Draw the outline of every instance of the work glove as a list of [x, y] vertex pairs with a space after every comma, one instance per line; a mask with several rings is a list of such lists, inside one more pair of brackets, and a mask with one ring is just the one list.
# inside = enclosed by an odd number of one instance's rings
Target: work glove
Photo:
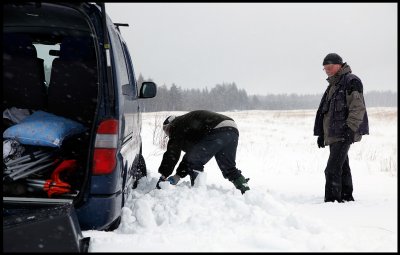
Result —
[[346, 126], [344, 133], [344, 137], [345, 141], [349, 143], [350, 144], [354, 143], [354, 139], [355, 133], [350, 127]]
[[324, 148], [325, 146], [324, 141], [324, 137], [325, 136], [322, 135], [318, 136], [317, 142], [318, 146], [318, 148]]
[[240, 190], [243, 195], [247, 190], [251, 190], [250, 189], [248, 185], [248, 182], [250, 178], [246, 178], [242, 175], [239, 176], [239, 177], [232, 181], [235, 187]]
[[166, 181], [166, 177], [165, 177], [162, 175], [159, 179], [156, 185], [157, 190], [158, 189], [161, 189], [160, 185], [159, 187], [160, 182], [162, 182]]
[[179, 175], [175, 174], [175, 175], [168, 177], [167, 179], [170, 183], [172, 185], [176, 185], [179, 181], [181, 177]]

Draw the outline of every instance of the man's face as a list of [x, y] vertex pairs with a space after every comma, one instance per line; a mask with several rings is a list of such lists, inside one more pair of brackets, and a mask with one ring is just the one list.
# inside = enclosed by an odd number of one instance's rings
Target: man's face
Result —
[[328, 76], [329, 77], [333, 76], [339, 71], [342, 66], [339, 64], [326, 64], [328, 65], [324, 65], [324, 69], [323, 69], [326, 73]]

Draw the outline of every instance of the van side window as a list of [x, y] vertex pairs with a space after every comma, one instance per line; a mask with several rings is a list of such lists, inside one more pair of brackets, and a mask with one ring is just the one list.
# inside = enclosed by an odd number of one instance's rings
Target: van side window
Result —
[[114, 49], [114, 51], [113, 49], [115, 65], [116, 65], [115, 70], [120, 80], [120, 85], [130, 84], [129, 83], [129, 77], [126, 64], [124, 55], [123, 50], [119, 41], [119, 38], [117, 34], [114, 30], [110, 30], [110, 37], [112, 45]]
[[37, 57], [43, 59], [44, 61], [45, 80], [47, 85], [47, 87], [50, 82], [51, 76], [51, 69], [53, 60], [58, 56], [51, 55], [50, 52], [53, 51], [59, 52], [60, 48], [60, 44], [49, 45], [43, 44], [35, 43], [32, 45], [34, 45], [37, 51]]
[[126, 63], [128, 67], [129, 77], [130, 83], [132, 86], [134, 90], [134, 93], [137, 97], [137, 87], [136, 80], [134, 75], [134, 71], [130, 55], [127, 47], [125, 43], [123, 41], [123, 46], [125, 57]]

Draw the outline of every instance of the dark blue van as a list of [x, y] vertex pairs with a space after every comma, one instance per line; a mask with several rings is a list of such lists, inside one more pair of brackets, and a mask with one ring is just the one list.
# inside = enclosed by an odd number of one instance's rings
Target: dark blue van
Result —
[[[77, 163], [77, 168], [65, 179], [71, 187], [70, 191], [50, 194], [39, 185], [51, 175], [54, 168], [50, 167], [18, 179], [5, 179], [3, 173], [3, 228], [6, 217], [13, 216], [42, 208], [49, 210], [69, 205], [73, 208], [82, 230], [108, 230], [116, 228], [119, 224], [122, 208], [131, 190], [136, 187], [138, 179], [146, 175], [146, 165], [142, 156], [141, 125], [141, 100], [154, 97], [156, 93], [156, 85], [152, 82], [137, 84], [131, 56], [119, 28], [127, 24], [113, 23], [106, 14], [104, 3], [60, 3], [22, 2], [3, 5], [3, 111], [10, 108], [26, 109], [30, 112], [43, 111], [81, 123], [86, 127], [86, 131], [65, 141], [60, 149], [62, 159], [74, 159]], [[3, 114], [3, 131], [14, 123], [6, 122]]]

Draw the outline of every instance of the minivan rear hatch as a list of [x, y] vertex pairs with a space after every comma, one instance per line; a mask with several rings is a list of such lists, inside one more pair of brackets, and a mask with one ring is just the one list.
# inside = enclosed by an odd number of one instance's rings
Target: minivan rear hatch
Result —
[[[92, 21], [84, 10], [90, 9], [88, 4], [25, 3], [3, 4], [3, 110], [8, 110], [8, 118], [3, 118], [2, 132], [21, 123], [21, 113], [26, 114], [25, 118], [44, 112], [84, 126], [83, 131], [72, 135], [69, 129], [61, 143], [49, 147], [44, 144], [19, 144], [20, 147], [9, 147], [16, 152], [5, 162], [4, 143], [6, 139], [3, 135], [3, 251], [14, 252], [68, 252], [87, 252], [90, 240], [82, 236], [75, 209], [84, 199], [84, 195], [90, 183], [90, 172], [92, 161], [96, 122], [102, 99], [98, 55], [98, 40]], [[32, 131], [36, 135], [51, 134], [49, 128]]]

